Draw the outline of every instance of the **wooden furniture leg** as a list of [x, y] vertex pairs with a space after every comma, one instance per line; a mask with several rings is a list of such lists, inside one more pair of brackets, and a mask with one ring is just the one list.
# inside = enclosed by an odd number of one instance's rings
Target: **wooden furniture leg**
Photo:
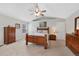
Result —
[[26, 45], [28, 45], [28, 34], [26, 34]]
[[48, 48], [47, 41], [47, 35], [45, 35], [44, 44], [44, 49], [47, 49]]

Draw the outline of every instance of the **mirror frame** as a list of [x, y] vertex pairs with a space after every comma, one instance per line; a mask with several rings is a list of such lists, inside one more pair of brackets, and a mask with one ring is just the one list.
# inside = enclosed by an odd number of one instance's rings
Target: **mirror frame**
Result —
[[76, 33], [77, 27], [77, 19], [79, 19], [79, 16], [75, 18], [75, 24], [74, 28], [75, 26], [74, 30]]

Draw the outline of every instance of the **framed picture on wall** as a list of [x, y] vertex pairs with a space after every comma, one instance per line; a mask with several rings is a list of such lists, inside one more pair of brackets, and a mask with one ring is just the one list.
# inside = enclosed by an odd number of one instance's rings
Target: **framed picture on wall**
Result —
[[23, 24], [22, 27], [22, 32], [25, 33], [26, 33], [26, 24]]
[[47, 27], [47, 22], [45, 20], [44, 22], [40, 22], [39, 27]]
[[16, 23], [15, 25], [16, 29], [20, 29], [20, 24]]

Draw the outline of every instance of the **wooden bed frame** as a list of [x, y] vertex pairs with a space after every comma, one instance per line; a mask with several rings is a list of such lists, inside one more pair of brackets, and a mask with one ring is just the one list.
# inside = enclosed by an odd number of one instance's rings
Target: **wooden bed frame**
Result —
[[37, 28], [37, 32], [41, 30], [42, 31], [47, 31], [48, 35], [49, 33], [49, 27], [44, 28], [38, 27]]
[[46, 49], [48, 48], [47, 39], [47, 35], [43, 36], [30, 35], [26, 34], [26, 45], [28, 45], [28, 41], [29, 42], [39, 45], [43, 45], [45, 50]]

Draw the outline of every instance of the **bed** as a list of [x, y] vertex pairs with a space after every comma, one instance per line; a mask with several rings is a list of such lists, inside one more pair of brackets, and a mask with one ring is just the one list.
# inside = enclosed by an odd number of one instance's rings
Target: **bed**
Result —
[[[43, 48], [46, 49], [48, 48], [49, 40], [48, 42], [49, 38], [49, 34], [47, 33], [48, 34], [44, 33], [35, 33], [31, 34], [26, 34], [26, 45], [28, 45], [28, 41], [29, 42], [33, 43], [37, 45], [41, 45], [45, 47]], [[41, 29], [37, 28], [37, 31], [41, 30], [45, 30], [45, 31], [49, 32], [48, 28], [39, 28]]]

